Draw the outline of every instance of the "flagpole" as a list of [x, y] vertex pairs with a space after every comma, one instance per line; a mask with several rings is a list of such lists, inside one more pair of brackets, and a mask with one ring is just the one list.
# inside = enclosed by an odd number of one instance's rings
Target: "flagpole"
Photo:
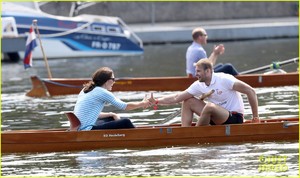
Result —
[[33, 23], [37, 31], [37, 35], [40, 43], [41, 49], [45, 63], [46, 69], [47, 67], [48, 74], [48, 78], [51, 79], [52, 77], [52, 76], [49, 65], [48, 66], [48, 61], [43, 48], [41, 40], [40, 35], [37, 24], [37, 20], [35, 20], [37, 19], [33, 20]]

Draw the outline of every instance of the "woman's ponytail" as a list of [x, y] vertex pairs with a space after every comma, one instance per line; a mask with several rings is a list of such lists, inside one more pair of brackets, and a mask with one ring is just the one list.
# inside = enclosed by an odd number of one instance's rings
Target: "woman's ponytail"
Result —
[[91, 91], [97, 86], [101, 87], [103, 85], [110, 79], [113, 73], [112, 69], [111, 69], [107, 67], [103, 67], [101, 68], [100, 68], [94, 73], [92, 77], [92, 81], [87, 82], [89, 83], [84, 84], [84, 93], [87, 93]]

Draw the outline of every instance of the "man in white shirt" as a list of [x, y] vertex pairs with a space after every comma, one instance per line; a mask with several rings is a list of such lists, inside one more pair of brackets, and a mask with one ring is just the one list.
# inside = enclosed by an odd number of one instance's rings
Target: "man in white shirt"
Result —
[[[157, 105], [164, 104], [175, 104], [183, 101], [182, 106], [182, 126], [191, 126], [193, 118], [193, 114], [195, 113], [200, 116], [195, 126], [209, 125], [234, 124], [243, 123], [244, 105], [241, 93], [246, 94], [252, 110], [252, 122], [259, 122], [258, 107], [258, 102], [255, 90], [247, 84], [237, 79], [231, 75], [223, 73], [214, 73], [212, 63], [208, 58], [199, 60], [195, 65], [196, 67], [196, 77], [198, 77], [198, 81], [195, 81], [187, 90], [175, 94], [156, 99], [151, 101]], [[215, 92], [209, 96], [207, 102], [205, 102], [196, 98], [212, 90]]]
[[[200, 59], [207, 58], [211, 61], [214, 66], [215, 64], [218, 56], [224, 53], [225, 49], [224, 45], [220, 44], [216, 46], [214, 46], [213, 51], [209, 57], [208, 58], [206, 52], [203, 46], [207, 44], [207, 40], [208, 36], [204, 28], [195, 28], [192, 32], [193, 43], [188, 47], [186, 54], [186, 72], [189, 77], [195, 77], [195, 70], [194, 63], [198, 62]], [[238, 75], [238, 71], [229, 63], [223, 64], [218, 63], [214, 68], [214, 72], [222, 72], [227, 73], [233, 75]]]

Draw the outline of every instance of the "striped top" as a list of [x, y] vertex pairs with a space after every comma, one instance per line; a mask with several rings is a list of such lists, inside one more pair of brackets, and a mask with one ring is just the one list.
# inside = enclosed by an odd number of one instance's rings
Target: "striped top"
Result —
[[127, 107], [127, 104], [114, 96], [111, 92], [101, 87], [95, 87], [93, 90], [87, 93], [84, 93], [83, 90], [79, 93], [77, 101], [74, 110], [74, 114], [77, 116], [81, 123], [79, 130], [91, 130], [93, 125], [95, 124], [99, 116], [103, 109], [105, 104], [111, 104], [117, 108], [123, 110]]

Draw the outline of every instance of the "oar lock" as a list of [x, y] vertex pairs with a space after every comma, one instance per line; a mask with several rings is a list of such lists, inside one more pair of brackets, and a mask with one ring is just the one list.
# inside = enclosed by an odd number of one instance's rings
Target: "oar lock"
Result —
[[271, 66], [270, 64], [270, 69], [280, 69], [280, 65], [279, 62], [272, 62]]

